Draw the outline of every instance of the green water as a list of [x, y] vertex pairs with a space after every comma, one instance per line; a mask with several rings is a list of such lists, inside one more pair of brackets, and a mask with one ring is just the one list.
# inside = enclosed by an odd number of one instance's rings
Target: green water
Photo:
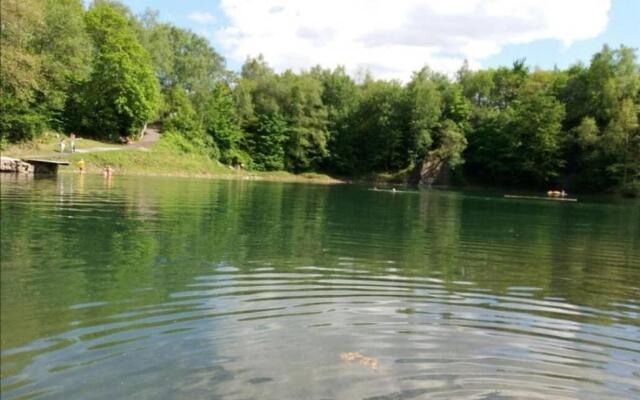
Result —
[[[258, 182], [115, 177], [109, 182], [98, 176], [61, 175], [55, 179], [17, 180], [1, 177], [1, 399], [33, 398], [52, 399], [521, 399], [640, 399], [640, 203], [632, 201], [582, 201], [573, 203], [505, 199], [485, 194], [436, 191], [413, 193], [374, 192], [358, 186], [323, 186]], [[342, 352], [355, 352], [377, 359], [378, 367], [340, 360]]]

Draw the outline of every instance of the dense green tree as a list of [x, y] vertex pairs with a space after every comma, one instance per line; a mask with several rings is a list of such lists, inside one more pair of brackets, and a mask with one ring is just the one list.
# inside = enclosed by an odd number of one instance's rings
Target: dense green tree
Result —
[[211, 90], [219, 80], [226, 76], [223, 58], [211, 47], [206, 39], [187, 30], [171, 27], [169, 33], [173, 56], [173, 63], [172, 68], [166, 71], [166, 76], [161, 76], [161, 82], [163, 86], [169, 86], [176, 83], [180, 84], [191, 92], [203, 90]]
[[322, 102], [327, 112], [327, 121], [326, 125], [328, 137], [327, 145], [328, 156], [325, 160], [325, 168], [339, 173], [351, 173], [355, 162], [355, 149], [357, 145], [354, 139], [354, 116], [360, 101], [360, 93], [358, 87], [352, 78], [348, 75], [343, 67], [338, 67], [333, 70], [322, 69], [318, 66], [313, 68], [311, 72], [322, 84]]
[[255, 126], [251, 129], [247, 139], [248, 143], [248, 148], [253, 160], [253, 167], [258, 170], [283, 170], [285, 166], [285, 154], [283, 146], [286, 140], [286, 121], [280, 114], [275, 113], [270, 115], [266, 114], [260, 115], [255, 122]]
[[615, 176], [616, 180], [621, 181], [622, 186], [627, 186], [630, 177], [635, 177], [638, 172], [638, 166], [633, 164], [633, 160], [637, 160], [638, 143], [640, 139], [638, 117], [639, 112], [638, 108], [631, 99], [627, 98], [622, 101], [618, 109], [604, 132], [603, 138], [603, 150], [610, 160], [607, 168], [608, 172]]
[[201, 152], [227, 163], [248, 164], [248, 157], [239, 147], [243, 133], [239, 124], [238, 109], [234, 103], [228, 82], [230, 75], [224, 66], [224, 60], [209, 44], [206, 39], [187, 30], [175, 27], [170, 24], [158, 22], [158, 13], [152, 10], [146, 10], [141, 16], [139, 22], [141, 29], [138, 33], [141, 43], [150, 55], [155, 74], [161, 86], [163, 97], [160, 114], [161, 121], [177, 135], [182, 135], [187, 141], [176, 141], [201, 148]]
[[533, 184], [549, 183], [552, 179], [557, 177], [563, 164], [560, 153], [562, 120], [565, 114], [564, 106], [550, 93], [552, 80], [548, 74], [539, 71], [528, 78], [514, 102], [514, 114], [510, 129], [517, 138], [517, 153], [518, 161], [515, 166], [522, 182], [527, 182]]
[[594, 117], [584, 117], [581, 122], [580, 125], [575, 128], [576, 138], [577, 142], [583, 150], [587, 150], [591, 148], [598, 142], [600, 133]]
[[469, 121], [471, 114], [471, 104], [464, 96], [462, 90], [462, 86], [456, 83], [449, 85], [442, 94], [444, 102], [442, 117], [453, 121], [464, 131], [469, 130]]
[[175, 47], [173, 43], [172, 28], [170, 24], [158, 22], [158, 12], [153, 10], [148, 9], [141, 15], [141, 22], [143, 29], [140, 34], [140, 42], [150, 55], [155, 73], [164, 91], [171, 87], [178, 85], [182, 85], [183, 83], [174, 78], [174, 67], [176, 54], [174, 52]]
[[182, 135], [191, 140], [198, 140], [203, 134], [200, 129], [197, 114], [191, 102], [188, 97], [186, 90], [180, 85], [176, 85], [165, 91], [164, 102], [164, 108], [166, 113], [163, 117], [164, 127], [167, 130], [171, 130]]
[[516, 151], [518, 143], [517, 137], [510, 132], [510, 125], [514, 112], [511, 107], [504, 110], [488, 110], [477, 116], [472, 128], [467, 135], [468, 145], [464, 155], [466, 161], [465, 168], [466, 177], [488, 183], [499, 184], [517, 183], [513, 175], [513, 166], [518, 160]]
[[469, 147], [467, 153], [470, 160], [467, 170], [470, 175], [476, 174], [486, 181], [520, 185], [540, 185], [549, 182], [558, 175], [563, 164], [561, 153], [561, 145], [562, 121], [565, 114], [563, 105], [554, 96], [554, 74], [539, 72], [529, 75], [517, 65], [510, 71], [502, 68], [496, 76], [501, 76], [495, 87], [503, 86], [503, 89], [496, 91], [498, 97], [490, 102], [495, 105], [490, 109], [476, 113], [476, 119], [469, 135]]
[[286, 121], [280, 112], [279, 98], [284, 97], [279, 78], [260, 55], [259, 57], [247, 59], [242, 68], [241, 76], [236, 83], [233, 93], [239, 126], [244, 132], [243, 147], [253, 158], [252, 167], [261, 170], [285, 169], [285, 152], [284, 148], [287, 137], [286, 132], [287, 125]]
[[287, 169], [294, 171], [302, 171], [319, 168], [327, 154], [327, 143], [328, 139], [327, 122], [327, 111], [322, 101], [322, 83], [311, 74], [305, 73], [297, 75], [288, 70], [280, 78], [285, 94], [279, 99], [280, 109], [287, 122], [287, 139], [285, 147]]
[[587, 68], [583, 65], [579, 63], [569, 68], [566, 74], [567, 78], [565, 84], [561, 89], [558, 97], [565, 105], [566, 113], [566, 117], [564, 121], [564, 127], [568, 130], [573, 129], [580, 124], [587, 117], [592, 113], [593, 106], [592, 101], [592, 96], [590, 93], [589, 73]]
[[353, 171], [358, 173], [390, 171], [396, 171], [407, 166], [407, 154], [403, 152], [404, 145], [403, 138], [405, 120], [403, 116], [403, 87], [398, 81], [366, 81], [362, 88], [361, 100], [354, 116], [355, 122], [354, 126], [356, 147], [355, 151], [356, 161]]
[[15, 1], [2, 1], [1, 50], [0, 70], [2, 115], [0, 117], [0, 131], [3, 138], [11, 140], [19, 140], [32, 138], [40, 134], [46, 128], [60, 128], [61, 113], [73, 84], [87, 76], [90, 53], [90, 44], [84, 23], [84, 11], [80, 0], [69, 0]]
[[451, 120], [444, 120], [439, 129], [437, 140], [438, 144], [432, 154], [444, 162], [448, 166], [453, 168], [463, 163], [463, 157], [462, 155], [467, 145], [467, 140], [463, 131], [462, 131], [457, 123]]
[[219, 157], [222, 162], [233, 164], [245, 164], [249, 162], [248, 156], [241, 149], [241, 145], [244, 135], [240, 127], [234, 100], [231, 90], [226, 83], [220, 82], [204, 98], [202, 102], [197, 102], [198, 106], [196, 108], [201, 119], [201, 124], [204, 130], [205, 134], [209, 136], [215, 145], [219, 152]]
[[424, 68], [415, 73], [406, 88], [406, 115], [405, 115], [407, 126], [404, 133], [404, 144], [409, 158], [409, 162], [414, 163], [421, 162], [425, 157], [433, 142], [435, 133], [442, 115], [443, 105], [442, 94], [438, 87], [437, 81], [438, 77], [434, 75], [432, 71], [427, 68]]
[[41, 56], [36, 50], [34, 45], [37, 40], [39, 31], [44, 28], [44, 11], [43, 2], [36, 0], [7, 0], [0, 3], [2, 18], [0, 26], [0, 38], [2, 47], [0, 69], [0, 75], [3, 91], [21, 100], [29, 100], [33, 98], [41, 82]]
[[91, 42], [86, 30], [84, 18], [84, 11], [81, 0], [45, 0], [44, 5], [44, 26], [35, 44], [36, 51], [42, 55], [42, 72], [45, 83], [43, 86], [43, 102], [50, 111], [50, 125], [55, 128], [61, 128], [62, 115], [68, 94], [73, 85], [85, 79], [90, 71], [91, 59]]
[[576, 65], [568, 70], [568, 78], [566, 84], [559, 92], [559, 98], [566, 106], [565, 130], [575, 133], [567, 138], [565, 150], [568, 163], [566, 172], [576, 177], [576, 186], [590, 190], [600, 190], [620, 185], [625, 185], [637, 169], [634, 162], [636, 149], [634, 117], [637, 118], [637, 101], [640, 85], [640, 76], [634, 50], [623, 46], [614, 50], [605, 45], [602, 50], [594, 55], [589, 66]]
[[[238, 85], [242, 90], [246, 91], [250, 99], [250, 106], [242, 112], [247, 122], [252, 123], [251, 119], [258, 115], [267, 114], [280, 113], [280, 100], [286, 96], [286, 90], [278, 76], [268, 65], [261, 55], [260, 57], [247, 59], [242, 68], [241, 75], [241, 79]], [[247, 114], [247, 109], [251, 109], [251, 113]]]
[[129, 26], [127, 18], [116, 9], [109, 4], [96, 4], [86, 14], [87, 27], [94, 44], [94, 58], [93, 69], [85, 86], [84, 98], [85, 122], [81, 126], [84, 132], [104, 137], [116, 137], [120, 135], [129, 135], [137, 133], [143, 125], [155, 115], [159, 100], [159, 89], [157, 80], [153, 73], [149, 56]]
[[47, 125], [47, 116], [38, 100], [40, 89], [44, 83], [42, 77], [42, 57], [36, 50], [34, 44], [36, 42], [38, 33], [44, 27], [44, 8], [42, 2], [35, 0], [8, 0], [0, 2], [0, 10], [2, 17], [2, 22], [0, 26], [0, 129], [0, 141], [15, 141], [32, 138], [39, 134]]
[[243, 66], [241, 77], [235, 91], [241, 121], [249, 134], [259, 134], [255, 129], [264, 126], [264, 122], [255, 122], [262, 116], [267, 116], [270, 121], [275, 114], [283, 118], [286, 123], [284, 149], [286, 169], [293, 171], [301, 171], [320, 168], [328, 153], [327, 149], [329, 134], [327, 129], [328, 119], [327, 110], [323, 102], [323, 84], [314, 73], [295, 74], [290, 71], [277, 75], [266, 63], [262, 57], [253, 59], [248, 59]]
[[490, 95], [494, 89], [493, 70], [471, 71], [466, 60], [462, 67], [457, 74], [457, 82], [461, 85], [464, 96], [476, 107], [483, 107], [489, 105]]
[[490, 105], [499, 109], [503, 109], [509, 106], [515, 100], [518, 95], [520, 88], [525, 81], [529, 72], [523, 60], [514, 61], [513, 68], [500, 67], [493, 71], [492, 78], [493, 82], [492, 89], [490, 93]]

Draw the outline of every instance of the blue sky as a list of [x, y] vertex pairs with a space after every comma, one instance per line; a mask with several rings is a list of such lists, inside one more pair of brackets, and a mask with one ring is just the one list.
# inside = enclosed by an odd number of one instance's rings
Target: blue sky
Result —
[[136, 14], [150, 8], [160, 11], [160, 19], [191, 30], [207, 37], [217, 51], [225, 57], [230, 68], [237, 70], [247, 56], [261, 53], [276, 70], [307, 68], [318, 63], [327, 67], [344, 64], [353, 75], [366, 69], [383, 78], [408, 79], [411, 72], [426, 64], [439, 71], [451, 73], [466, 59], [476, 68], [509, 65], [517, 58], [526, 58], [529, 65], [545, 68], [565, 67], [579, 60], [586, 62], [606, 43], [616, 47], [621, 44], [640, 48], [640, 0], [369, 0], [326, 0], [322, 1], [266, 0], [123, 0]]
[[528, 64], [545, 68], [552, 68], [555, 64], [562, 69], [578, 61], [588, 62], [593, 54], [601, 49], [604, 44], [608, 44], [613, 47], [617, 47], [622, 44], [636, 48], [640, 48], [640, 0], [613, 0], [608, 16], [608, 22], [605, 31], [593, 38], [579, 41], [565, 48], [560, 41], [551, 39], [535, 41], [527, 44], [506, 46], [496, 55], [482, 61], [482, 66], [490, 66], [509, 65], [515, 58], [526, 57]]

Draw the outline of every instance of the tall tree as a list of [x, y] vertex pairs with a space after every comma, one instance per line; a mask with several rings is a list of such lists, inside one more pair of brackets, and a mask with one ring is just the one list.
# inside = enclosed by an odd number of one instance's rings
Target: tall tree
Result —
[[89, 74], [91, 62], [91, 40], [86, 30], [82, 0], [44, 0], [44, 27], [39, 35], [35, 45], [37, 52], [41, 54], [42, 60], [42, 73], [46, 84], [43, 85], [43, 101], [50, 111], [49, 124], [58, 129], [62, 128], [63, 111], [69, 93], [77, 83], [83, 81]]
[[638, 171], [638, 166], [633, 161], [638, 159], [637, 154], [639, 150], [638, 145], [640, 139], [638, 118], [639, 108], [631, 99], [627, 98], [622, 101], [620, 107], [616, 112], [611, 121], [605, 130], [603, 137], [604, 142], [603, 147], [610, 160], [608, 171], [617, 177], [617, 178], [625, 188], [629, 181], [629, 177], [635, 178]]
[[518, 161], [515, 166], [519, 171], [522, 183], [529, 182], [535, 184], [547, 183], [558, 176], [564, 163], [560, 153], [562, 121], [565, 114], [564, 106], [556, 99], [552, 92], [553, 77], [544, 72], [537, 72], [530, 76], [524, 84], [514, 103], [514, 114], [510, 129], [517, 138], [517, 153]]
[[305, 73], [297, 75], [288, 70], [280, 78], [285, 91], [284, 96], [280, 98], [280, 108], [288, 124], [286, 148], [285, 147], [287, 169], [294, 171], [302, 171], [319, 168], [327, 154], [327, 143], [328, 139], [327, 124], [327, 111], [322, 101], [322, 83], [311, 74]]
[[316, 66], [310, 72], [322, 85], [322, 101], [327, 109], [328, 117], [330, 121], [331, 131], [338, 130], [341, 122], [345, 122], [352, 114], [357, 106], [359, 98], [358, 88], [355, 82], [347, 73], [343, 66], [339, 66], [332, 70], [326, 69]]
[[219, 157], [222, 162], [234, 164], [243, 164], [248, 162], [248, 158], [240, 149], [244, 134], [241, 130], [233, 97], [231, 90], [226, 83], [220, 82], [215, 86], [211, 92], [207, 93], [197, 107], [198, 113], [201, 117], [201, 123], [206, 135], [210, 136], [219, 152]]
[[403, 150], [403, 127], [405, 120], [402, 113], [403, 89], [400, 83], [396, 81], [378, 81], [368, 80], [363, 84], [361, 99], [358, 109], [354, 116], [355, 122], [354, 128], [358, 147], [356, 153], [356, 165], [353, 170], [360, 173], [367, 172], [395, 171], [407, 166], [407, 155]]
[[360, 93], [356, 84], [346, 72], [344, 67], [338, 67], [333, 70], [323, 70], [318, 66], [313, 68], [311, 72], [322, 84], [322, 102], [327, 111], [327, 121], [328, 141], [327, 146], [328, 156], [325, 161], [324, 168], [340, 173], [351, 173], [355, 162], [355, 151], [357, 144], [354, 140], [354, 116], [360, 101]]
[[260, 170], [283, 170], [285, 166], [285, 159], [284, 144], [286, 140], [286, 122], [282, 116], [277, 113], [271, 114], [262, 114], [258, 116], [247, 138], [247, 144], [253, 159], [253, 168]]
[[99, 136], [114, 137], [136, 133], [142, 126], [154, 116], [159, 102], [159, 91], [158, 82], [154, 75], [148, 53], [141, 45], [129, 24], [126, 16], [107, 3], [93, 5], [86, 15], [87, 27], [94, 44], [94, 60], [93, 69], [85, 87], [84, 100], [85, 116], [81, 128], [88, 134]]
[[33, 138], [41, 132], [47, 124], [47, 119], [41, 109], [38, 99], [39, 93], [44, 83], [42, 75], [42, 58], [34, 46], [40, 32], [44, 26], [44, 8], [42, 2], [37, 0], [3, 0], [0, 4], [0, 11], [3, 19], [0, 25], [0, 105], [1, 109], [0, 118], [0, 140], [14, 141]]

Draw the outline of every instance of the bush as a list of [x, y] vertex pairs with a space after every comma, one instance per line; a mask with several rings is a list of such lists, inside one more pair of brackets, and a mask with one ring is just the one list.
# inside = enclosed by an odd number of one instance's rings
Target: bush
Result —
[[253, 169], [253, 161], [251, 157], [247, 152], [237, 149], [233, 149], [228, 151], [225, 158], [224, 162], [230, 165], [235, 166], [239, 166], [245, 169]]
[[625, 197], [633, 198], [638, 197], [640, 197], [640, 181], [634, 181], [636, 182], [631, 182], [622, 187], [621, 192], [621, 194]]
[[32, 105], [19, 101], [4, 93], [3, 94], [0, 100], [0, 108], [3, 110], [0, 114], [0, 140], [11, 142], [27, 140], [32, 140], [41, 134], [47, 126], [47, 115]]

